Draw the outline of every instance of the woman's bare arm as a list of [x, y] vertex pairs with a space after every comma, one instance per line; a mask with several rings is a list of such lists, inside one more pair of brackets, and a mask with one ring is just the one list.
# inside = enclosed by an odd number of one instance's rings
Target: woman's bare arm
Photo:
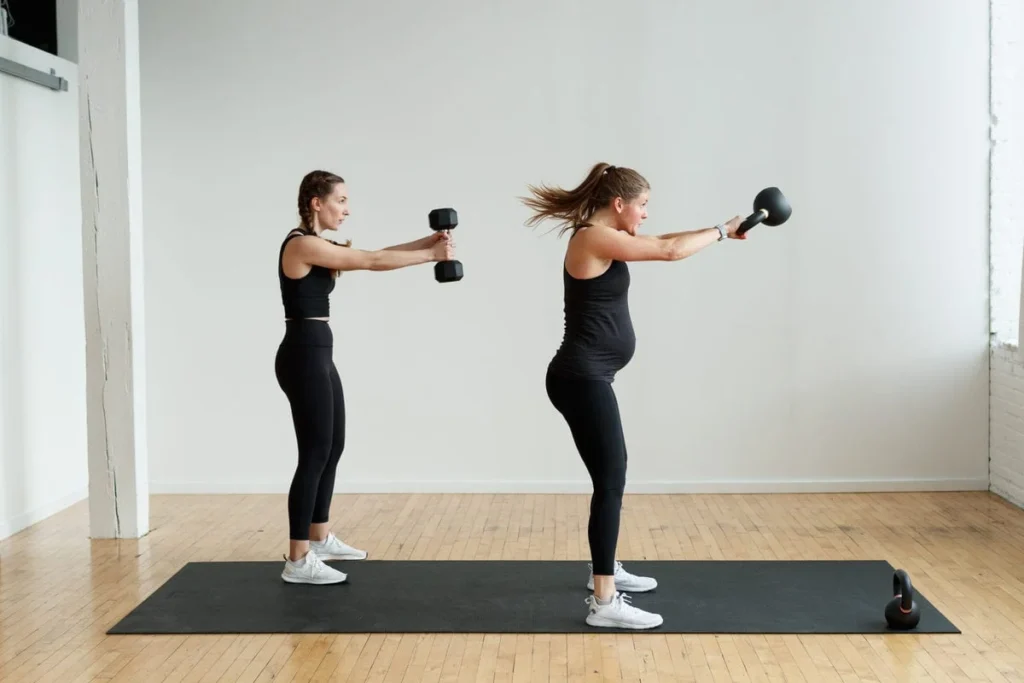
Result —
[[677, 261], [692, 255], [719, 240], [720, 234], [717, 228], [708, 228], [676, 233], [659, 238], [631, 235], [625, 232], [602, 226], [593, 226], [579, 235], [577, 239], [582, 239], [583, 245], [589, 253], [601, 259], [623, 261]]
[[381, 251], [412, 251], [429, 248], [438, 238], [434, 235], [431, 235], [426, 237], [404, 243], [394, 245], [383, 248]]
[[313, 236], [303, 236], [293, 240], [296, 256], [304, 262], [337, 271], [387, 271], [445, 259], [445, 244], [439, 242], [437, 247], [401, 250], [389, 249], [370, 251], [341, 246]]

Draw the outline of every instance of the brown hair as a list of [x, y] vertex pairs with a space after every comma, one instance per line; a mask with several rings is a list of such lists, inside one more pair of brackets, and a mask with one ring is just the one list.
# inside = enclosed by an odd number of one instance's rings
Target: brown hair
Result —
[[520, 198], [522, 202], [534, 212], [526, 222], [526, 226], [534, 226], [546, 219], [558, 219], [559, 235], [589, 225], [590, 218], [600, 209], [606, 206], [618, 196], [629, 202], [650, 189], [649, 183], [643, 176], [633, 169], [615, 166], [602, 162], [594, 165], [584, 180], [575, 188], [568, 190], [555, 186], [527, 186], [533, 197]]
[[[306, 174], [301, 181], [298, 193], [298, 211], [301, 223], [300, 229], [309, 234], [313, 234], [313, 218], [311, 204], [313, 198], [326, 199], [337, 185], [345, 182], [342, 177], [324, 170], [315, 170]], [[347, 240], [342, 246], [351, 246], [351, 240]]]

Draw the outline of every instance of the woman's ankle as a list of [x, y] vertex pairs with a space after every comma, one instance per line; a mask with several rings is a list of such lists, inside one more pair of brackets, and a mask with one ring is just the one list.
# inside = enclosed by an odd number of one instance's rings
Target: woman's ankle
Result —
[[309, 552], [309, 540], [297, 541], [292, 540], [289, 544], [289, 550], [288, 557], [289, 561], [294, 562], [302, 560]]
[[594, 575], [594, 595], [600, 602], [608, 602], [614, 597], [616, 589], [613, 575]]
[[322, 523], [314, 523], [310, 525], [309, 536], [309, 540], [318, 543], [322, 543], [328, 539], [330, 531], [328, 522]]

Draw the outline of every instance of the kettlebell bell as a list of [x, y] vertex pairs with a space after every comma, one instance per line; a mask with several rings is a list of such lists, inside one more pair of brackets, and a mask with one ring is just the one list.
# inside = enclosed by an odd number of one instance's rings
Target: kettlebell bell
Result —
[[914, 599], [911, 581], [907, 571], [900, 569], [895, 572], [893, 580], [893, 588], [894, 596], [886, 605], [884, 614], [889, 627], [896, 630], [909, 630], [915, 628], [920, 620], [920, 608]]

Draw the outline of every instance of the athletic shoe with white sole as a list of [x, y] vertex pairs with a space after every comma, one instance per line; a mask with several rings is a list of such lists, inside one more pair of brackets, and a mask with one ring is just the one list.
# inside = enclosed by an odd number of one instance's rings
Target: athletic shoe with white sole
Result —
[[322, 542], [310, 541], [310, 547], [322, 560], [361, 560], [366, 558], [367, 554], [365, 551], [352, 547], [338, 539], [333, 533], [329, 533], [327, 538]]
[[[637, 576], [630, 573], [625, 570], [621, 562], [616, 561], [614, 573], [615, 589], [619, 591], [630, 593], [637, 593], [650, 591], [657, 587], [657, 582], [654, 578]], [[588, 590], [594, 591], [594, 584], [593, 565], [588, 563], [588, 567], [590, 567], [590, 577], [587, 584]]]
[[664, 622], [661, 615], [645, 611], [632, 606], [629, 602], [629, 596], [617, 591], [607, 604], [601, 604], [593, 594], [585, 600], [589, 607], [586, 623], [591, 626], [597, 627], [634, 629], [638, 630], [656, 628]]
[[285, 567], [281, 575], [283, 580], [288, 583], [303, 584], [324, 585], [341, 583], [347, 581], [347, 575], [325, 564], [321, 558], [314, 552], [310, 551], [302, 558], [294, 562], [285, 557]]

